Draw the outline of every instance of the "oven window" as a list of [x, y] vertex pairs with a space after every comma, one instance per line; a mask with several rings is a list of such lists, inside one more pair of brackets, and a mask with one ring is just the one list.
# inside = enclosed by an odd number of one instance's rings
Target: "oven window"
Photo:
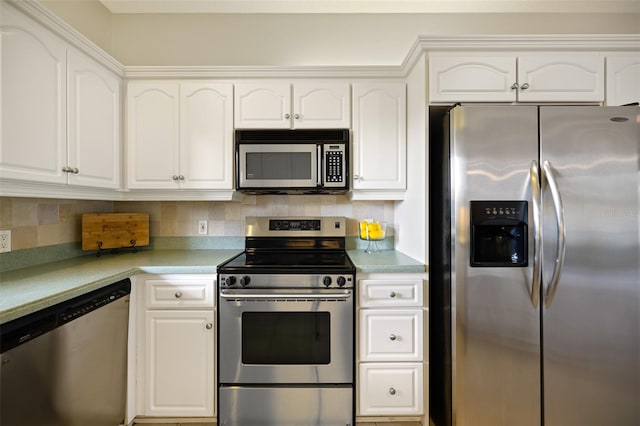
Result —
[[242, 364], [330, 364], [330, 314], [326, 312], [243, 312], [242, 317]]
[[248, 152], [246, 155], [246, 179], [273, 180], [295, 180], [312, 179], [312, 153], [308, 152]]

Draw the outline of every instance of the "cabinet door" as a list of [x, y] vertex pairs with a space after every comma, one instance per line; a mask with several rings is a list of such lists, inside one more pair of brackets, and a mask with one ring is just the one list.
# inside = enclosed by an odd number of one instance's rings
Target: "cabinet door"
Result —
[[198, 189], [233, 189], [233, 173], [232, 169], [233, 151], [233, 88], [231, 84], [196, 82], [180, 83], [180, 175], [185, 176], [181, 183], [181, 188]]
[[178, 83], [144, 82], [133, 82], [128, 84], [127, 91], [127, 133], [128, 173], [127, 180], [129, 189], [179, 189], [179, 183], [179, 87]]
[[69, 183], [79, 185], [109, 188], [118, 188], [120, 184], [120, 79], [80, 52], [70, 49], [68, 53], [68, 166], [78, 171], [69, 174]]
[[291, 122], [291, 91], [289, 83], [271, 82], [259, 82], [255, 83], [241, 83], [235, 84], [234, 118], [235, 128], [290, 128]]
[[420, 415], [424, 412], [423, 398], [423, 363], [362, 363], [359, 369], [359, 415], [383, 416], [396, 415]]
[[147, 311], [145, 315], [145, 416], [212, 416], [214, 412], [214, 331], [214, 311]]
[[353, 84], [353, 190], [406, 190], [406, 88], [404, 82], [359, 82]]
[[640, 102], [640, 53], [630, 54], [627, 55], [611, 56], [606, 57], [606, 89], [607, 97], [606, 101], [607, 105], [612, 106], [623, 105]]
[[523, 55], [518, 57], [518, 100], [524, 102], [599, 102], [604, 101], [604, 57], [596, 55], [576, 54], [565, 54], [561, 55]]
[[6, 178], [53, 183], [67, 183], [67, 174], [61, 170], [66, 166], [67, 155], [66, 148], [66, 48], [64, 43], [54, 35], [4, 2], [1, 3], [1, 19], [2, 33], [1, 62], [2, 142], [0, 146], [0, 176]]
[[348, 82], [295, 82], [293, 86], [293, 128], [350, 128], [350, 87]]
[[453, 56], [433, 54], [429, 56], [429, 98], [431, 102], [464, 102], [481, 101], [512, 102], [516, 100], [517, 92], [513, 86], [516, 82], [516, 56], [497, 56], [479, 55], [471, 53]]
[[359, 347], [360, 361], [421, 361], [423, 357], [423, 309], [402, 309], [392, 310], [364, 309], [360, 311], [360, 332]]

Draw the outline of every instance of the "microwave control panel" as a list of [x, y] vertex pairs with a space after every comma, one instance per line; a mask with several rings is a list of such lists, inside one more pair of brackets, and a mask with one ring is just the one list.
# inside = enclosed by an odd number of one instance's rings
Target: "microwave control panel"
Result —
[[328, 144], [324, 146], [324, 185], [328, 187], [333, 186], [344, 186], [345, 176], [345, 144]]

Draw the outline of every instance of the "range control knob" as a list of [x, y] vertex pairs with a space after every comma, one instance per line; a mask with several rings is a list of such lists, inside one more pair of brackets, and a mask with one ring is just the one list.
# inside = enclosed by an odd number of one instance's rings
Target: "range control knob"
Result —
[[325, 276], [323, 279], [323, 285], [324, 283], [325, 287], [329, 287], [330, 286], [332, 282], [332, 278], [329, 276]]
[[240, 280], [240, 285], [243, 287], [247, 287], [245, 286], [249, 285], [251, 279], [249, 278], [251, 277], [244, 275]]
[[230, 276], [226, 278], [225, 283], [228, 287], [235, 285], [236, 281], [236, 277], [234, 276]]
[[343, 287], [346, 283], [346, 281], [345, 277], [341, 276], [340, 275], [337, 279], [337, 282], [338, 286]]

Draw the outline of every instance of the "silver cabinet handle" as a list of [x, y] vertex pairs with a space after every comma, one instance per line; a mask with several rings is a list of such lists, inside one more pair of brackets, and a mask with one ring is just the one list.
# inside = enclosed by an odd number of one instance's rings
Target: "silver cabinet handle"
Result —
[[539, 299], [541, 275], [541, 233], [542, 235], [540, 220], [540, 216], [541, 212], [540, 208], [541, 198], [540, 188], [539, 169], [537, 161], [533, 160], [530, 165], [530, 180], [532, 192], [533, 228], [534, 244], [532, 280], [530, 297], [533, 307], [537, 308]]
[[213, 324], [211, 323], [207, 323], [205, 327], [206, 327], [207, 330], [211, 330], [213, 328]]
[[549, 161], [545, 160], [543, 164], [543, 188], [548, 185], [551, 192], [553, 202], [555, 210], [555, 215], [558, 229], [557, 232], [557, 250], [555, 263], [551, 280], [545, 294], [545, 307], [550, 308], [557, 289], [565, 257], [565, 246], [566, 230], [563, 203], [551, 165]]
[[184, 175], [179, 175], [178, 178], [180, 181], [184, 181], [185, 179]]
[[178, 299], [182, 297], [183, 296], [182, 292], [176, 292], [175, 294], [175, 298], [179, 298]]
[[524, 83], [523, 85], [522, 83], [521, 90], [526, 90], [530, 87], [528, 83]]
[[179, 177], [177, 175], [173, 175], [172, 178], [172, 180], [177, 181], [178, 181]]
[[285, 119], [290, 119], [290, 115], [289, 113], [285, 113], [284, 116]]
[[77, 168], [73, 168], [72, 171], [73, 174], [79, 174], [79, 169]]
[[298, 114], [294, 114], [294, 119], [299, 119], [300, 117], [300, 115]]
[[391, 395], [395, 395], [396, 393], [396, 391], [392, 386], [389, 390], [389, 394]]
[[394, 334], [390, 334], [389, 338], [391, 341], [395, 341], [397, 338], [398, 337]]
[[66, 166], [65, 165], [62, 169], [62, 171], [66, 173], [69, 173], [73, 170], [70, 167]]
[[360, 180], [360, 176], [356, 174], [355, 173], [353, 179], [356, 181]]
[[390, 296], [391, 298], [395, 298], [397, 296], [396, 292], [392, 291], [390, 294]]
[[517, 90], [519, 87], [518, 83], [513, 83], [510, 88], [512, 89], [510, 90]]

